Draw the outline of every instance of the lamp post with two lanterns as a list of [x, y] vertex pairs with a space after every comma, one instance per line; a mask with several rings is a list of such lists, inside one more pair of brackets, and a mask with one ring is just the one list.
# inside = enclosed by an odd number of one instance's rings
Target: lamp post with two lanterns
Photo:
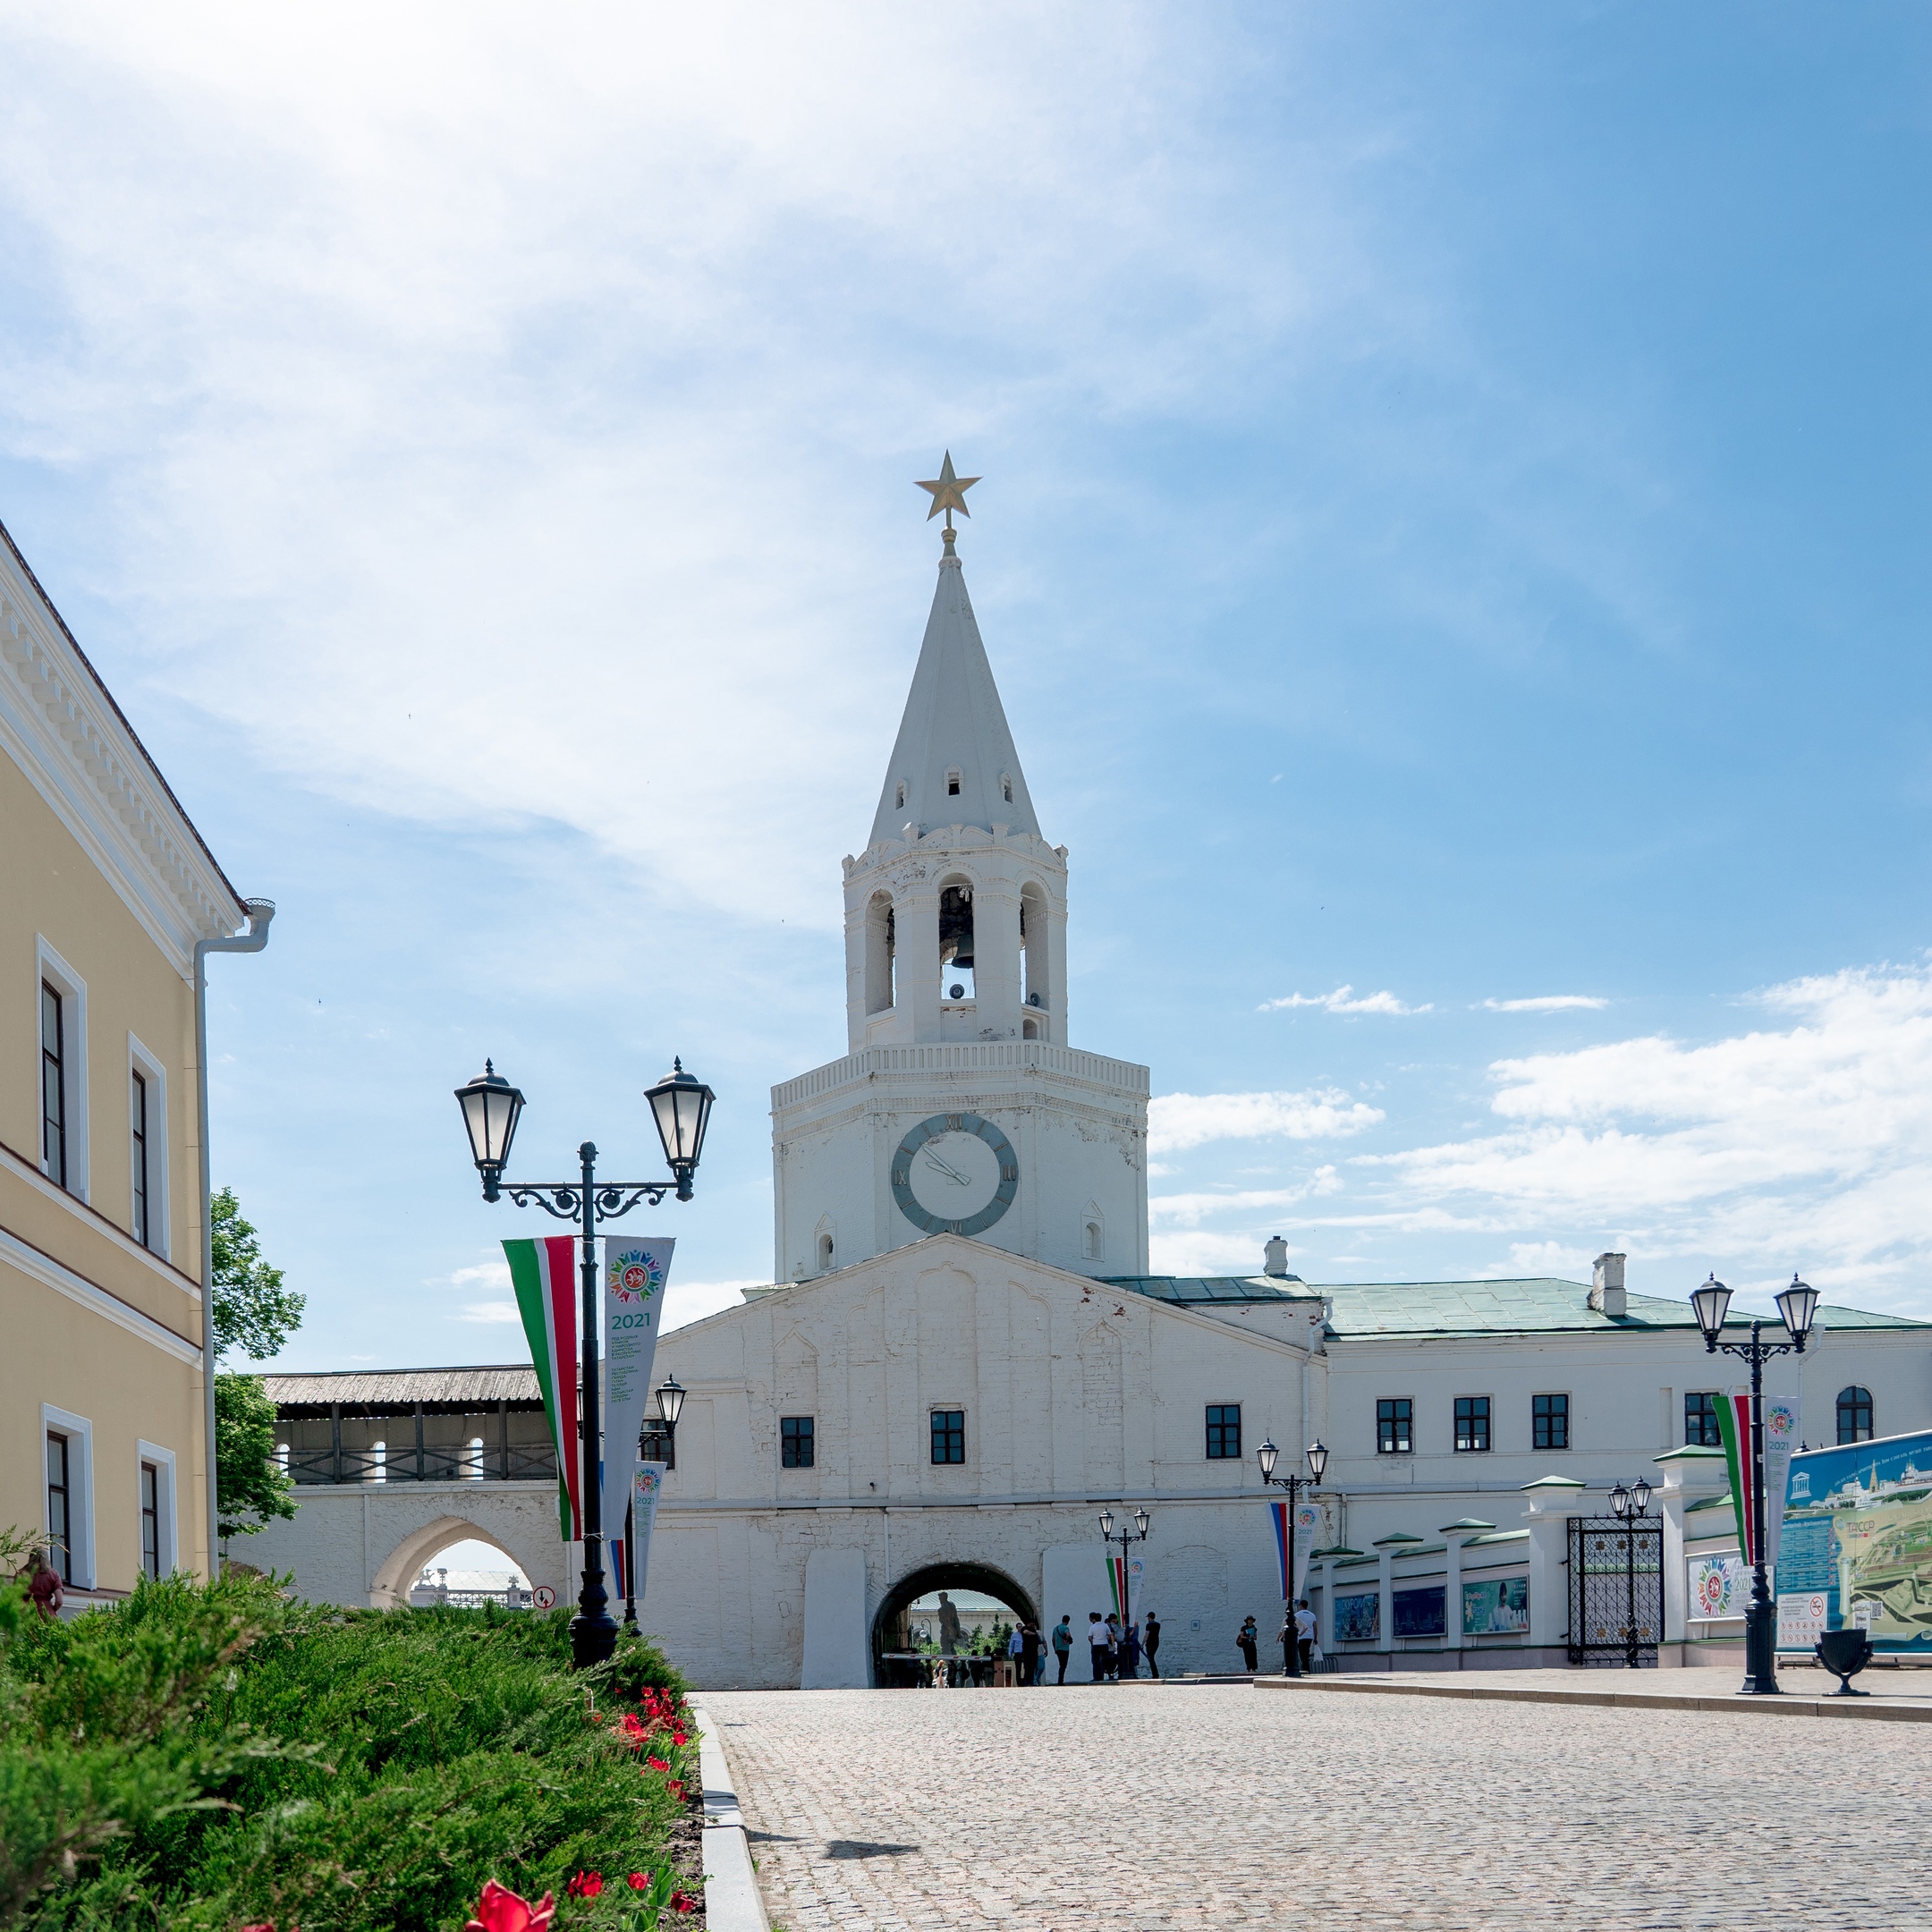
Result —
[[[599, 1182], [595, 1175], [597, 1147], [588, 1140], [580, 1146], [580, 1177], [572, 1182], [509, 1182], [503, 1178], [525, 1097], [487, 1061], [485, 1072], [456, 1090], [487, 1203], [506, 1196], [520, 1208], [534, 1203], [557, 1219], [579, 1222], [580, 1232], [582, 1430], [579, 1450], [584, 1555], [579, 1612], [570, 1626], [573, 1663], [580, 1669], [608, 1659], [616, 1646], [617, 1626], [610, 1614], [606, 1584], [600, 1479], [602, 1437], [598, 1376], [597, 1232], [600, 1223], [622, 1217], [643, 1201], [657, 1206], [668, 1192], [689, 1202], [715, 1095], [674, 1061], [674, 1070], [646, 1093], [672, 1177], [647, 1183]], [[560, 1405], [567, 1400], [567, 1391], [554, 1391]]]
[[1620, 1480], [1613, 1489], [1609, 1499], [1613, 1513], [1623, 1525], [1626, 1554], [1627, 1602], [1625, 1624], [1627, 1666], [1634, 1670], [1640, 1666], [1639, 1630], [1636, 1608], [1634, 1555], [1636, 1531], [1647, 1516], [1653, 1492], [1648, 1482], [1641, 1479], [1628, 1489]]
[[1131, 1531], [1123, 1527], [1117, 1536], [1114, 1530], [1114, 1518], [1111, 1510], [1103, 1510], [1097, 1520], [1102, 1536], [1109, 1549], [1108, 1561], [1111, 1569], [1114, 1562], [1111, 1554], [1112, 1544], [1118, 1543], [1122, 1550], [1118, 1577], [1118, 1593], [1121, 1604], [1122, 1636], [1123, 1644], [1131, 1613], [1130, 1590], [1127, 1551], [1131, 1542], [1147, 1540], [1150, 1526], [1150, 1516], [1143, 1506], [1136, 1510], [1132, 1518], [1134, 1529]]
[[[1313, 1490], [1321, 1483], [1329, 1453], [1318, 1439], [1310, 1445], [1306, 1453], [1309, 1473], [1306, 1478], [1293, 1472], [1281, 1478], [1274, 1474], [1280, 1452], [1271, 1439], [1265, 1439], [1256, 1453], [1263, 1485], [1284, 1487], [1288, 1493], [1285, 1553], [1287, 1586], [1289, 1596], [1287, 1616], [1292, 1625], [1297, 1607], [1293, 1595], [1295, 1572], [1295, 1504], [1301, 1489]], [[1294, 1678], [1301, 1675], [1298, 1629], [1295, 1639], [1285, 1645], [1286, 1654], [1284, 1674]]]
[[1752, 1597], [1746, 1618], [1746, 1676], [1742, 1690], [1751, 1694], [1779, 1694], [1775, 1666], [1775, 1613], [1769, 1589], [1766, 1559], [1766, 1510], [1762, 1368], [1767, 1360], [1786, 1352], [1803, 1353], [1816, 1312], [1818, 1293], [1794, 1275], [1791, 1284], [1775, 1298], [1788, 1340], [1773, 1343], [1762, 1340], [1763, 1319], [1752, 1318], [1749, 1343], [1721, 1340], [1733, 1292], [1712, 1275], [1690, 1298], [1708, 1352], [1731, 1354], [1749, 1362], [1751, 1369], [1750, 1466], [1744, 1479], [1750, 1484], [1751, 1521], [1756, 1525]]

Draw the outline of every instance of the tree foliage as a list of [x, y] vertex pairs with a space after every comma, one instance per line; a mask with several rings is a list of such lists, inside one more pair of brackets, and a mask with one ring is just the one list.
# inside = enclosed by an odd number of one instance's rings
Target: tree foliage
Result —
[[222, 1538], [258, 1532], [269, 1520], [294, 1516], [293, 1483], [275, 1461], [276, 1411], [261, 1377], [223, 1372], [215, 1377], [217, 1534]]
[[278, 1352], [301, 1323], [307, 1298], [284, 1286], [284, 1272], [263, 1258], [258, 1230], [242, 1216], [234, 1191], [225, 1187], [212, 1197], [209, 1214], [214, 1292], [213, 1317], [216, 1356], [224, 1359], [235, 1349], [252, 1360], [266, 1360]]

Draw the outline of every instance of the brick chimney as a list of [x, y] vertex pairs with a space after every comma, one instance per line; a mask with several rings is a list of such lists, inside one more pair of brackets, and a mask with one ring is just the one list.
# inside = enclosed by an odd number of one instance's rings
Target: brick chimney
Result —
[[1606, 1252], [1597, 1257], [1594, 1265], [1592, 1285], [1589, 1296], [1589, 1308], [1610, 1317], [1624, 1317], [1627, 1313], [1625, 1275], [1626, 1255], [1617, 1252]]

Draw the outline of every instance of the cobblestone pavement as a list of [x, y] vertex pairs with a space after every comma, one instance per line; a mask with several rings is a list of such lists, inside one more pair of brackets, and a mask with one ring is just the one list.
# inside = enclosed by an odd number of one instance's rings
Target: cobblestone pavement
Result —
[[1388, 1697], [1266, 1695], [1242, 1686], [1141, 1685], [1033, 1690], [708, 1693], [703, 1699], [731, 1762], [770, 1916], [787, 1932], [997, 1927], [1014, 1932], [1215, 1928], [1724, 1928], [1773, 1921], [1792, 1932], [1870, 1932], [1928, 1924], [1924, 1799], [1932, 1784], [1932, 1725]]

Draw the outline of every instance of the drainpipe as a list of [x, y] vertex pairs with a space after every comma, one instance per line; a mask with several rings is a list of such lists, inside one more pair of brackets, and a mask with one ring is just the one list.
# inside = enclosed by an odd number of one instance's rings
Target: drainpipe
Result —
[[217, 1481], [216, 1444], [215, 1352], [212, 1270], [211, 1178], [206, 1008], [206, 955], [209, 953], [258, 953], [265, 949], [275, 908], [273, 902], [254, 897], [242, 902], [250, 921], [247, 935], [196, 942], [193, 958], [199, 1122], [201, 1241], [202, 1336], [204, 1369], [208, 1526], [210, 1580], [219, 1577], [220, 1562], [217, 1543]]

